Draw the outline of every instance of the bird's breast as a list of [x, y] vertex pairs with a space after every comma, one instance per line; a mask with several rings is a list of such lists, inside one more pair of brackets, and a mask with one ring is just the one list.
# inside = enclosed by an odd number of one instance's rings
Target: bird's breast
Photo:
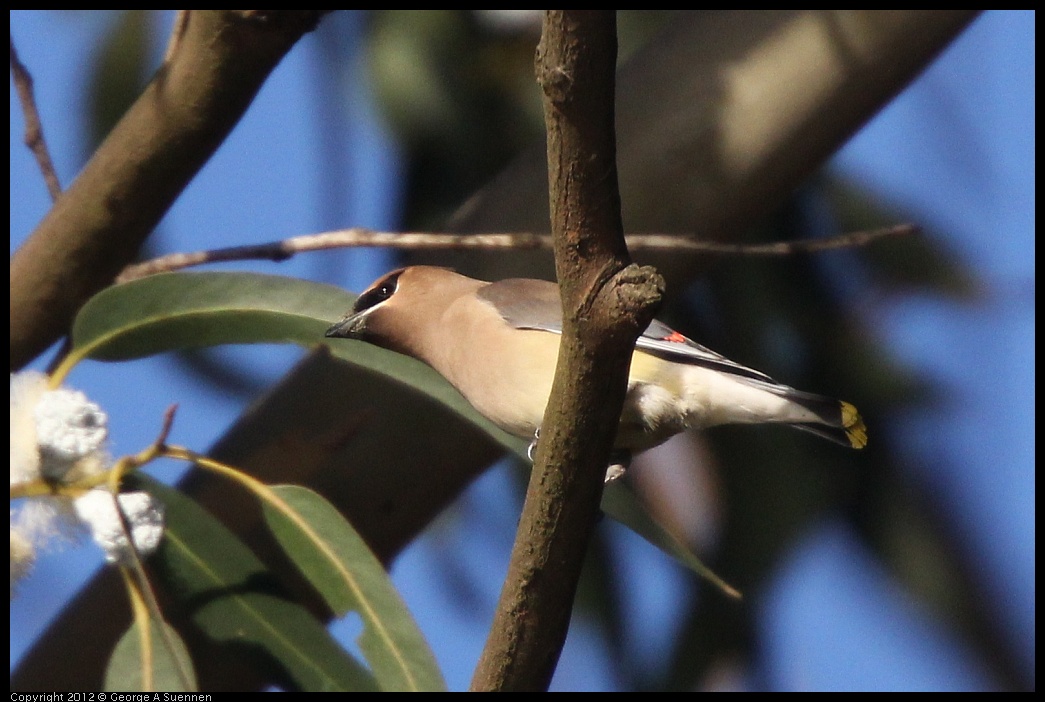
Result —
[[542, 421], [549, 396], [558, 354], [559, 336], [548, 332], [505, 328], [485, 327], [483, 343], [460, 346], [455, 354], [436, 367], [478, 411], [508, 433], [531, 440]]

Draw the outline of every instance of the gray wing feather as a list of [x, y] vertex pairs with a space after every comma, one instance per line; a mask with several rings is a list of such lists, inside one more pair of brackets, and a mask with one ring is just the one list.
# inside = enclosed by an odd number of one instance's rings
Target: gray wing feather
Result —
[[[515, 328], [541, 330], [561, 334], [562, 324], [561, 302], [557, 285], [548, 281], [516, 278], [504, 280], [489, 284], [478, 291], [479, 297], [493, 304], [504, 319]], [[763, 383], [776, 388], [786, 388], [765, 374], [737, 363], [683, 336], [661, 322], [654, 320], [637, 341], [636, 347], [674, 362], [698, 365]]]
[[555, 283], [541, 280], [516, 278], [503, 280], [488, 284], [477, 291], [477, 295], [493, 305], [505, 320], [514, 327], [520, 329], [535, 329], [561, 333], [562, 321], [561, 302], [558, 287]]

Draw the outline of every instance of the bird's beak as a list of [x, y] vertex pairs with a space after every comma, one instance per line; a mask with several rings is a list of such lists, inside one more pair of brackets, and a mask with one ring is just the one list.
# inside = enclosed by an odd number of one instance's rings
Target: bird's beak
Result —
[[360, 338], [365, 330], [366, 314], [366, 310], [354, 313], [350, 312], [328, 328], [325, 333], [325, 337], [332, 338], [339, 338], [356, 339]]

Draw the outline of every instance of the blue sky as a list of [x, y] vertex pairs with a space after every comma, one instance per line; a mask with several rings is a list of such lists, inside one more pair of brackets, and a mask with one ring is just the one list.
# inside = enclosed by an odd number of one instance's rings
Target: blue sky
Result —
[[[988, 11], [932, 67], [849, 142], [828, 166], [936, 231], [981, 280], [983, 294], [968, 304], [915, 295], [879, 300], [863, 313], [892, 353], [939, 383], [946, 392], [942, 404], [910, 413], [883, 430], [910, 449], [911, 460], [901, 469], [929, 496], [976, 569], [974, 576], [1029, 680], [1035, 664], [1034, 293], [1034, 13]], [[341, 88], [354, 98], [342, 116], [344, 152], [325, 159], [339, 164], [342, 211], [329, 214], [323, 185], [314, 181], [319, 148], [311, 110], [321, 88], [307, 78], [319, 50], [306, 37], [273, 75], [241, 124], [179, 199], [161, 225], [163, 249], [177, 251], [265, 241], [345, 226], [395, 229], [401, 163], [390, 135], [370, 112], [357, 57], [347, 56]], [[794, 544], [758, 607], [764, 652], [760, 670], [723, 670], [722, 687], [768, 686], [780, 689], [991, 689], [994, 683], [959, 636], [926, 611], [867, 553], [845, 523], [827, 518]], [[475, 503], [503, 505], [478, 524], [437, 524], [398, 560], [392, 574], [430, 640], [452, 689], [466, 689], [499, 591], [516, 518], [506, 469], [495, 468], [470, 489]], [[201, 449], [211, 444], [242, 410], [213, 388], [199, 385], [167, 357], [115, 365], [84, 363], [69, 380], [109, 411], [114, 455], [135, 452], [154, 439], [164, 408], [180, 403], [173, 441]], [[80, 121], [93, 45], [112, 14], [11, 12], [11, 33], [23, 61], [34, 75], [41, 115], [63, 187], [75, 176], [87, 151]], [[11, 606], [11, 665], [102, 558], [86, 546], [44, 557]], [[620, 549], [634, 568], [625, 573], [636, 641], [653, 641], [649, 633], [671, 628], [672, 596], [688, 586], [684, 575], [641, 540], [624, 537]], [[31, 232], [50, 206], [46, 190], [22, 139], [23, 121], [11, 88], [11, 251]], [[389, 266], [387, 256], [351, 257], [341, 252], [298, 257], [282, 264], [252, 264], [241, 267], [334, 282], [356, 291]], [[554, 685], [557, 689], [613, 689], [613, 662], [581, 625], [574, 628]], [[462, 613], [437, 572], [446, 553], [469, 553], [461, 571], [474, 576], [476, 611]], [[300, 353], [293, 349], [231, 349], [223, 352], [254, 370], [278, 377]], [[339, 31], [360, 31], [353, 19], [342, 17]]]

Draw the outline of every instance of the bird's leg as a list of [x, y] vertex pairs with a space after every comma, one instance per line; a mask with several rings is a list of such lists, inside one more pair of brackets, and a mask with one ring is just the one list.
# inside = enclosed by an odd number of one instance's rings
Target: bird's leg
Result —
[[[604, 482], [609, 483], [622, 477], [630, 465], [632, 455], [629, 450], [621, 449], [616, 449], [611, 453], [610, 460], [610, 464], [607, 469], [605, 476]], [[540, 434], [539, 426], [534, 433], [534, 437], [527, 448], [526, 454], [528, 459], [533, 463], [534, 459], [534, 454]]]
[[607, 469], [604, 482], [608, 483], [619, 479], [625, 474], [626, 470], [630, 465], [632, 455], [630, 451], [623, 449], [616, 449], [611, 453], [610, 464]]

